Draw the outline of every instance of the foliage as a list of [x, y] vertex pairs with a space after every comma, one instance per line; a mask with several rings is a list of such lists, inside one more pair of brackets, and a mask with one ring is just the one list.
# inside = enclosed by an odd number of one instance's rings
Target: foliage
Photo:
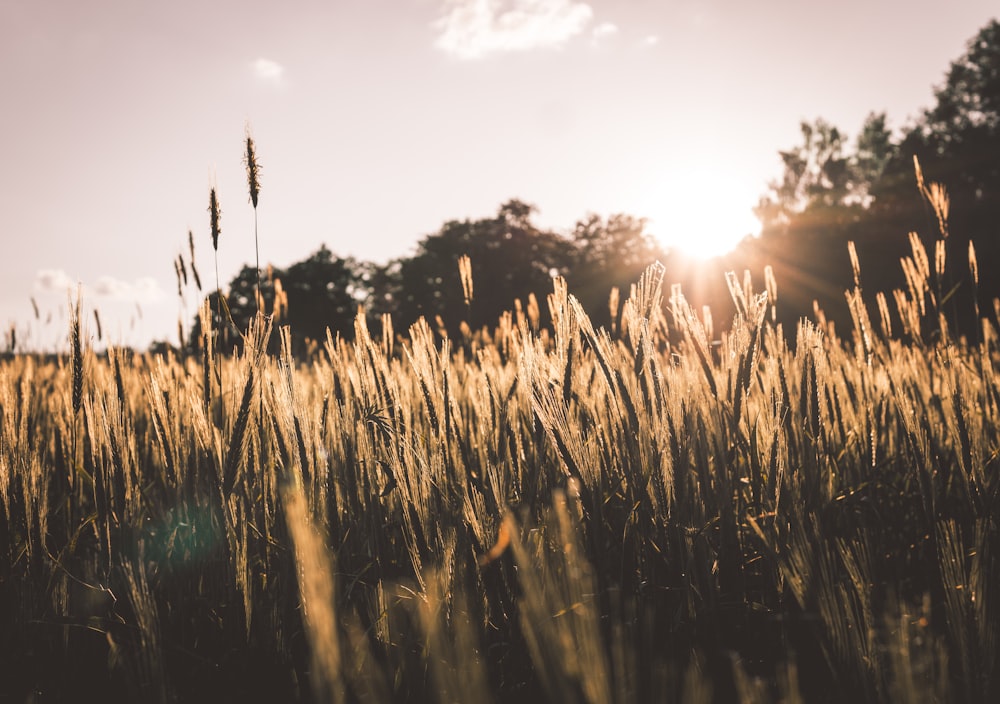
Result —
[[[965, 54], [950, 65], [945, 84], [935, 91], [936, 104], [894, 138], [884, 113], [870, 113], [851, 151], [847, 151], [847, 135], [822, 119], [801, 124], [802, 144], [780, 153], [784, 171], [781, 180], [772, 183], [758, 210], [766, 231], [787, 232], [790, 227], [827, 227], [832, 219], [843, 221], [861, 204], [864, 218], [883, 228], [887, 223], [877, 218], [894, 212], [897, 219], [908, 209], [922, 210], [912, 188], [913, 158], [919, 158], [929, 179], [945, 184], [967, 221], [985, 226], [996, 213], [1000, 168], [996, 158], [1000, 129], [1000, 22], [993, 20], [969, 42]], [[920, 219], [910, 230], [926, 223]]]
[[821, 119], [801, 123], [802, 144], [791, 149], [779, 152], [784, 168], [782, 179], [770, 184], [770, 192], [761, 199], [756, 212], [764, 225], [764, 235], [787, 234], [813, 228], [835, 228], [851, 221], [872, 200], [871, 191], [896, 151], [884, 113], [872, 113], [867, 117], [853, 152], [846, 152], [849, 138], [836, 127]]
[[295, 340], [303, 342], [307, 339], [321, 342], [325, 340], [328, 327], [333, 335], [353, 335], [354, 320], [359, 306], [364, 304], [368, 295], [366, 267], [352, 258], [341, 258], [335, 256], [323, 245], [319, 250], [306, 259], [290, 266], [280, 275], [287, 298], [287, 310], [283, 311], [281, 322], [289, 325]]
[[[256, 267], [244, 266], [230, 283], [226, 297], [229, 314], [220, 314], [215, 291], [207, 297], [212, 311], [212, 328], [225, 332], [220, 338], [222, 351], [231, 351], [242, 343], [238, 330], [246, 330], [260, 308], [276, 316], [278, 322], [288, 324], [293, 333], [292, 338], [293, 349], [300, 354], [312, 344], [322, 344], [329, 329], [333, 335], [352, 336], [358, 308], [368, 300], [372, 267], [350, 258], [337, 257], [324, 245], [307, 258], [284, 269], [270, 267], [258, 286]], [[201, 318], [196, 316], [189, 339], [195, 348], [202, 335]], [[262, 300], [256, 299], [259, 289]]]
[[[636, 281], [647, 267], [657, 261], [665, 261], [668, 255], [646, 231], [644, 220], [623, 214], [615, 214], [605, 219], [595, 214], [591, 214], [576, 224], [572, 234], [572, 239], [576, 247], [574, 262], [568, 278], [573, 290], [595, 324], [611, 327], [612, 323], [609, 307], [609, 295], [614, 287], [627, 294], [629, 286]], [[621, 295], [620, 299], [623, 303], [627, 295]]]
[[913, 207], [912, 197], [906, 198], [912, 191], [912, 160], [914, 156], [921, 160], [927, 179], [944, 183], [951, 194], [960, 229], [979, 242], [987, 238], [1000, 211], [1000, 163], [995, 156], [1000, 148], [1000, 22], [994, 20], [986, 25], [969, 43], [965, 54], [951, 65], [944, 84], [935, 92], [936, 102], [901, 138], [897, 158], [888, 166], [886, 182], [880, 185], [878, 196], [895, 210], [903, 225], [924, 224], [926, 211]]
[[[440, 231], [422, 239], [414, 255], [399, 262], [392, 283], [393, 316], [404, 330], [423, 316], [431, 322], [440, 317], [446, 329], [454, 336], [458, 336], [460, 325], [464, 320], [473, 330], [495, 326], [504, 312], [512, 309], [516, 299], [526, 308], [530, 294], [543, 297], [550, 288], [553, 275], [567, 275], [571, 260], [572, 245], [564, 238], [554, 233], [538, 229], [530, 219], [535, 208], [515, 199], [501, 205], [495, 217], [476, 221], [450, 221]], [[459, 275], [458, 260], [462, 255], [470, 257], [476, 289], [472, 300], [467, 303]]]

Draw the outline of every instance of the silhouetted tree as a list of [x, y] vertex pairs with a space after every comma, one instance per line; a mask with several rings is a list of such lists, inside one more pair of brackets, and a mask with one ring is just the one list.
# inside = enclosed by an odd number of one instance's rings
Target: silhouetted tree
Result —
[[[546, 316], [545, 298], [552, 289], [551, 279], [555, 274], [566, 275], [573, 261], [573, 248], [569, 241], [555, 233], [538, 229], [530, 219], [535, 207], [518, 200], [512, 200], [501, 205], [496, 217], [473, 221], [450, 221], [438, 232], [423, 239], [412, 257], [401, 259], [382, 272], [385, 285], [378, 297], [382, 305], [391, 301], [396, 328], [404, 333], [419, 317], [425, 317], [432, 325], [439, 315], [450, 335], [457, 335], [461, 322], [465, 321], [474, 329], [494, 326], [503, 312], [512, 310], [518, 298], [526, 307], [529, 294], [534, 293], [539, 302], [542, 318]], [[458, 260], [463, 254], [471, 257], [474, 299], [467, 306], [459, 273]]]
[[294, 341], [297, 345], [307, 338], [323, 343], [327, 328], [333, 334], [353, 338], [354, 321], [359, 307], [364, 305], [369, 295], [365, 266], [350, 257], [340, 258], [335, 255], [323, 244], [318, 250], [306, 259], [291, 266], [283, 273], [281, 280], [283, 289], [287, 295], [287, 316], [278, 322], [290, 326]]
[[761, 199], [756, 212], [762, 223], [762, 233], [759, 239], [740, 248], [736, 259], [755, 274], [762, 286], [764, 266], [772, 266], [779, 285], [781, 321], [792, 327], [799, 317], [812, 316], [814, 300], [836, 321], [846, 323], [849, 315], [842, 293], [853, 283], [847, 243], [856, 237], [856, 228], [871, 201], [872, 178], [884, 165], [886, 142], [891, 143], [884, 115], [870, 114], [857, 142], [857, 150], [852, 152], [848, 135], [821, 119], [800, 125], [802, 140], [798, 146], [778, 152], [784, 166], [782, 177], [770, 184], [768, 193]]
[[869, 113], [851, 152], [847, 135], [822, 119], [801, 123], [802, 142], [798, 146], [778, 153], [784, 165], [782, 178], [769, 184], [769, 193], [762, 197], [756, 211], [762, 222], [764, 236], [779, 234], [795, 234], [820, 228], [828, 231], [832, 228], [842, 229], [856, 223], [873, 200], [872, 190], [896, 152], [884, 113]]
[[[269, 267], [260, 284], [264, 313], [271, 315], [278, 313], [275, 323], [290, 326], [294, 350], [301, 353], [308, 339], [323, 344], [328, 327], [333, 334], [352, 337], [354, 320], [359, 306], [365, 302], [369, 294], [368, 281], [370, 266], [359, 263], [352, 258], [337, 258], [325, 245], [305, 259], [285, 269]], [[228, 352], [241, 345], [240, 332], [245, 332], [251, 319], [257, 312], [257, 267], [244, 266], [230, 283], [225, 297], [233, 321], [220, 317], [215, 291], [209, 297], [215, 331], [223, 331], [219, 338], [220, 349]], [[200, 321], [195, 319], [190, 340], [196, 345], [201, 332]], [[276, 293], [280, 290], [285, 294], [279, 310], [276, 310]], [[276, 334], [272, 339], [272, 348], [276, 351], [280, 344]]]
[[[1000, 133], [1000, 22], [992, 20], [968, 43], [965, 53], [950, 65], [944, 84], [935, 91], [936, 102], [904, 134], [882, 177], [873, 189], [874, 200], [869, 225], [872, 230], [919, 233], [927, 245], [939, 236], [939, 222], [929, 203], [918, 191], [914, 174], [914, 157], [918, 158], [926, 183], [937, 182], [944, 186], [949, 196], [947, 251], [948, 273], [943, 285], [949, 291], [954, 291], [947, 312], [956, 319], [964, 332], [975, 333], [978, 326], [972, 318], [974, 285], [967, 268], [969, 242], [975, 243], [981, 271], [990, 271], [1000, 260]], [[980, 281], [977, 292], [980, 299], [987, 300], [1000, 295], [1000, 279], [985, 275]]]
[[613, 288], [619, 288], [619, 308], [628, 296], [630, 287], [651, 263], [666, 260], [666, 253], [655, 239], [645, 231], [645, 219], [623, 214], [614, 214], [605, 219], [590, 213], [585, 219], [578, 221], [571, 236], [576, 247], [574, 264], [568, 278], [569, 290], [578, 298], [596, 324], [610, 326], [609, 296]]
[[965, 54], [950, 65], [945, 84], [935, 91], [936, 102], [905, 134], [875, 193], [882, 209], [905, 226], [924, 228], [928, 224], [927, 211], [914, 186], [913, 156], [919, 157], [926, 181], [940, 181], [948, 190], [952, 204], [952, 216], [956, 234], [976, 239], [995, 229], [996, 217], [1000, 211], [1000, 22], [994, 20], [987, 24], [969, 43]]
[[[229, 353], [242, 346], [241, 334], [247, 330], [250, 320], [258, 311], [257, 294], [257, 267], [244, 265], [230, 283], [225, 293], [225, 305], [220, 305], [217, 291], [211, 291], [207, 297], [211, 312], [212, 329], [216, 334], [218, 351]], [[274, 277], [281, 277], [282, 271], [272, 269], [272, 276], [261, 278], [261, 294], [264, 300], [264, 311], [270, 311], [273, 305], [274, 291]], [[189, 347], [196, 347], [201, 344], [201, 335], [202, 331], [200, 318], [196, 314], [187, 343]]]
[[[780, 154], [785, 167], [782, 179], [772, 184], [757, 210], [764, 224], [763, 235], [746, 253], [750, 260], [774, 264], [778, 280], [800, 290], [794, 314], [809, 314], [813, 297], [825, 308], [846, 313], [838, 293], [854, 285], [846, 248], [848, 240], [856, 243], [862, 270], [862, 285], [869, 289], [890, 289], [903, 284], [898, 259], [909, 252], [907, 233], [917, 231], [929, 248], [940, 234], [938, 218], [917, 187], [913, 158], [918, 157], [926, 183], [939, 182], [946, 188], [950, 200], [947, 252], [950, 273], [943, 286], [953, 293], [949, 314], [966, 331], [976, 329], [971, 317], [972, 282], [967, 270], [968, 241], [975, 243], [981, 271], [1000, 260], [1000, 240], [996, 225], [1000, 218], [1000, 24], [994, 19], [970, 41], [964, 54], [950, 66], [944, 84], [935, 91], [936, 103], [894, 140], [884, 114], [870, 114], [852, 151], [841, 133], [821, 120], [802, 126], [802, 144]], [[1000, 281], [985, 276], [980, 283], [979, 298], [1000, 296]]]
[[893, 138], [892, 132], [887, 123], [886, 112], [877, 113], [871, 112], [867, 117], [857, 138], [855, 152], [852, 156], [851, 162], [854, 178], [852, 197], [857, 201], [866, 206], [870, 205], [872, 201], [871, 189], [881, 180], [888, 165], [897, 154], [898, 147]]

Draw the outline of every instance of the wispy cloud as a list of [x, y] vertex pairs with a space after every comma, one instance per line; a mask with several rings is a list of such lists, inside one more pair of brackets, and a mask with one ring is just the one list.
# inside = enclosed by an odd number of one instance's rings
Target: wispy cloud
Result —
[[252, 63], [252, 67], [256, 76], [262, 80], [277, 81], [284, 75], [284, 66], [268, 58], [261, 57], [256, 59]]
[[513, 0], [505, 6], [500, 0], [448, 0], [444, 15], [432, 25], [439, 33], [435, 46], [461, 59], [477, 59], [493, 53], [528, 50], [560, 46], [576, 35], [580, 34], [593, 16], [593, 10], [588, 4], [571, 0]]
[[[101, 276], [93, 286], [83, 285], [83, 295], [120, 301], [143, 303], [153, 303], [164, 299], [165, 295], [157, 280], [151, 277], [140, 278], [133, 282], [124, 281], [111, 276]], [[34, 287], [38, 293], [56, 293], [62, 295], [75, 290], [79, 284], [62, 269], [45, 269], [37, 271]]]
[[652, 47], [657, 45], [660, 41], [660, 37], [657, 35], [647, 35], [640, 42], [641, 46], [646, 47]]

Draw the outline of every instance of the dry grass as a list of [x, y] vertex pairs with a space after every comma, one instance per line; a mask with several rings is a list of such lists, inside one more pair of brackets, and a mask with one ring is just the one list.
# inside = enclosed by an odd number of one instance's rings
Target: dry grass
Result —
[[[235, 358], [216, 355], [209, 304], [202, 306], [201, 358], [96, 355], [85, 346], [76, 303], [70, 358], [46, 363], [25, 355], [0, 361], [0, 629], [7, 671], [0, 692], [18, 699], [37, 688], [69, 701], [82, 692], [112, 700], [491, 701], [993, 701], [998, 694], [997, 517], [1000, 394], [996, 327], [984, 319], [982, 339], [970, 344], [951, 334], [923, 241], [913, 235], [905, 288], [888, 296], [847, 292], [855, 326], [847, 340], [808, 320], [787, 333], [771, 323], [778, 285], [769, 274], [759, 295], [748, 278], [728, 278], [738, 315], [722, 329], [674, 288], [664, 304], [664, 270], [652, 266], [613, 313], [614, 330], [596, 329], [561, 279], [548, 297], [552, 329], [539, 329], [538, 302], [455, 345], [421, 320], [399, 350], [388, 322], [375, 340], [359, 315], [354, 341], [328, 338], [324, 353], [306, 364], [291, 357], [289, 334], [258, 315]], [[213, 239], [218, 233], [218, 203], [212, 191]], [[282, 354], [267, 353], [273, 335], [281, 337]]]

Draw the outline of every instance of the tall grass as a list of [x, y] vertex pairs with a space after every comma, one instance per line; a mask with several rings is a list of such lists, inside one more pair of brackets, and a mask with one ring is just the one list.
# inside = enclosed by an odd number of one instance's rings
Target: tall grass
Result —
[[[966, 342], [951, 332], [923, 241], [913, 235], [905, 289], [872, 298], [857, 287], [847, 294], [855, 325], [846, 339], [817, 321], [786, 331], [772, 324], [777, 284], [769, 274], [759, 294], [749, 276], [727, 279], [738, 314], [724, 327], [690, 305], [678, 287], [666, 292], [664, 268], [654, 266], [633, 286], [611, 331], [596, 328], [561, 278], [547, 298], [553, 328], [539, 330], [537, 313], [506, 314], [495, 329], [455, 343], [420, 321], [404, 340], [373, 336], [359, 314], [353, 341], [329, 337], [323, 354], [306, 363], [293, 358], [287, 330], [258, 314], [235, 357], [216, 355], [207, 301], [202, 310], [202, 355], [180, 358], [87, 350], [76, 304], [70, 358], [49, 363], [23, 355], [0, 361], [0, 633], [3, 695], [21, 701], [34, 691], [62, 701], [97, 696], [114, 701], [264, 700], [271, 701], [994, 701], [998, 694], [997, 511], [1000, 399], [996, 321], [983, 320], [981, 340]], [[273, 335], [281, 337], [281, 354], [267, 353]]]

